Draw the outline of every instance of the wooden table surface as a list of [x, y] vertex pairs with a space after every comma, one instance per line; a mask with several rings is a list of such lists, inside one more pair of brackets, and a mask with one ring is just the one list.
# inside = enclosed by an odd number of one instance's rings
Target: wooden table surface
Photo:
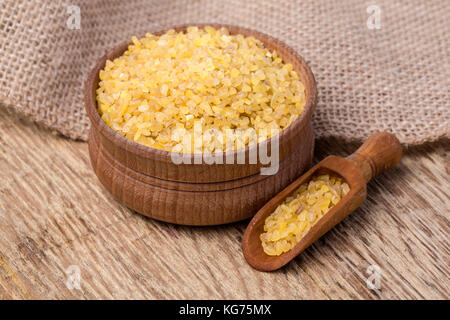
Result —
[[[183, 227], [160, 222], [136, 214], [113, 199], [98, 181], [90, 165], [86, 143], [65, 139], [7, 112], [0, 105], [0, 299], [57, 299], [137, 298], [160, 299], [186, 298], [193, 299], [393, 299], [450, 299], [449, 234], [449, 140], [408, 149], [399, 167], [376, 178], [368, 185], [368, 198], [362, 207], [356, 211], [286, 267], [274, 273], [262, 273], [254, 270], [246, 263], [241, 250], [242, 235], [248, 221], [217, 227]], [[316, 142], [315, 162], [329, 154], [346, 155], [355, 150], [356, 146], [330, 140]], [[367, 269], [373, 264], [380, 268], [380, 290], [370, 290], [365, 282], [375, 283]], [[72, 288], [73, 272], [74, 268], [80, 270], [80, 289]]]

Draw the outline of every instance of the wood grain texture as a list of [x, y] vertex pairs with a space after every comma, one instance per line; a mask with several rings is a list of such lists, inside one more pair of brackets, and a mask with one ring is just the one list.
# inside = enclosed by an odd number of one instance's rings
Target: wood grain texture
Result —
[[[182, 227], [156, 221], [134, 213], [117, 202], [101, 185], [90, 166], [87, 143], [66, 140], [8, 113], [0, 106], [0, 244], [0, 298], [86, 299], [91, 298], [214, 298], [334, 299], [423, 298], [450, 299], [449, 242], [449, 142], [445, 141], [408, 150], [399, 166], [368, 183], [368, 198], [362, 206], [285, 267], [273, 273], [257, 272], [246, 263], [241, 250], [241, 240], [247, 221], [219, 227]], [[357, 145], [341, 145], [337, 140], [318, 141], [316, 145], [315, 162], [330, 154], [346, 156], [356, 150]], [[366, 288], [367, 266], [378, 264], [382, 270], [381, 290], [373, 291]], [[81, 268], [81, 290], [69, 290], [66, 286], [66, 270], [72, 264]]]

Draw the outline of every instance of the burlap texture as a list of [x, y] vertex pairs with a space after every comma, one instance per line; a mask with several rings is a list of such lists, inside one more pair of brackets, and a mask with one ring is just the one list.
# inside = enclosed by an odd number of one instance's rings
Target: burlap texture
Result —
[[[404, 144], [417, 144], [449, 136], [450, 20], [449, 0], [423, 1], [375, 1], [369, 2], [353, 0], [337, 1], [322, 0], [310, 1], [271, 0], [247, 1], [233, 0], [229, 1], [121, 0], [102, 1], [58, 0], [40, 0], [30, 1], [2, 0], [0, 11], [0, 104], [10, 106], [38, 122], [73, 139], [86, 139], [90, 121], [84, 111], [82, 92], [83, 81], [96, 60], [108, 49], [134, 35], [179, 24], [212, 23], [233, 24], [257, 30], [279, 38], [295, 49], [309, 62], [318, 83], [319, 100], [314, 119], [315, 130], [319, 137], [334, 136], [349, 140], [366, 138], [372, 131], [385, 130], [395, 133]], [[373, 3], [381, 8], [381, 28], [372, 30], [367, 27], [367, 7]], [[70, 16], [66, 8], [72, 4], [81, 8], [81, 30], [71, 30], [66, 24]]]

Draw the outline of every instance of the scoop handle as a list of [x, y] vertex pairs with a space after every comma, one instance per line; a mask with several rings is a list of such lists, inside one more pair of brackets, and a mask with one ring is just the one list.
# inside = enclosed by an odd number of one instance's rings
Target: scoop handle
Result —
[[379, 132], [373, 134], [366, 140], [362, 146], [347, 158], [347, 159], [355, 162], [363, 173], [366, 182], [368, 182], [379, 174], [386, 170], [394, 167], [400, 160], [402, 156], [402, 148], [398, 139], [394, 135], [387, 132]]

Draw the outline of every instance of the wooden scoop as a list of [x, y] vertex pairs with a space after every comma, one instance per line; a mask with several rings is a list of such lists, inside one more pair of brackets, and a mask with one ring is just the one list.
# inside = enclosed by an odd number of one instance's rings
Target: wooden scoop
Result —
[[[248, 263], [257, 270], [266, 271], [272, 271], [280, 268], [289, 262], [361, 205], [367, 196], [366, 185], [370, 180], [382, 172], [395, 166], [400, 160], [402, 156], [401, 146], [397, 138], [389, 133], [381, 132], [371, 135], [363, 145], [354, 153], [346, 158], [334, 156], [329, 156], [316, 165], [278, 194], [259, 210], [248, 225], [243, 238], [242, 246], [244, 255]], [[312, 177], [321, 174], [327, 174], [339, 176], [349, 185], [350, 191], [331, 209], [321, 218], [315, 224], [293, 249], [278, 256], [269, 256], [263, 251], [260, 236], [264, 231], [263, 229], [266, 218], [274, 211], [279, 204], [302, 184], [309, 181]]]

